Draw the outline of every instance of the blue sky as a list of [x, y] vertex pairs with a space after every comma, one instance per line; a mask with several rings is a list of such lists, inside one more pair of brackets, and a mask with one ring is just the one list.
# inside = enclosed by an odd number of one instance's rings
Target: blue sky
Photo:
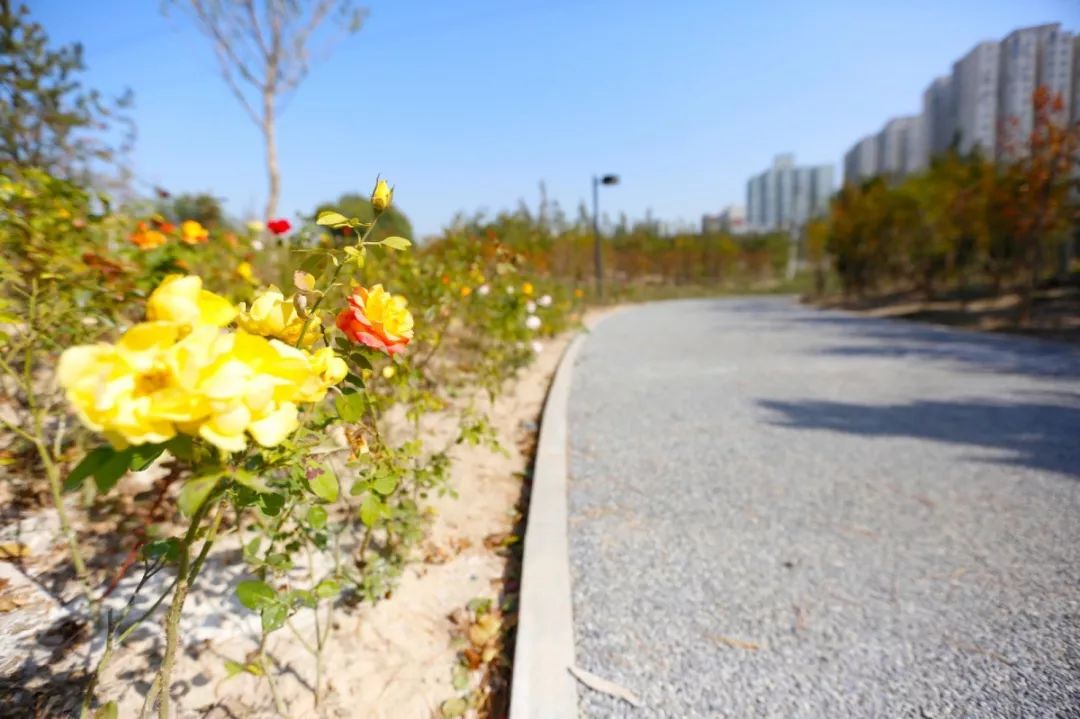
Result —
[[[592, 173], [619, 172], [624, 183], [603, 191], [602, 210], [697, 224], [701, 214], [744, 199], [745, 180], [782, 151], [795, 152], [799, 162], [837, 164], [849, 145], [894, 115], [916, 112], [925, 86], [979, 40], [999, 38], [1016, 27], [1055, 20], [1080, 30], [1080, 2], [1073, 0], [742, 1], [534, 0], [370, 0], [367, 25], [315, 67], [278, 123], [283, 181], [281, 215], [305, 211], [346, 191], [368, 192], [377, 172], [396, 185], [395, 201], [410, 216], [419, 235], [436, 232], [458, 211], [510, 209], [522, 199], [535, 207], [540, 180], [569, 213], [587, 196]], [[180, 11], [163, 15], [157, 0], [30, 0], [29, 6], [55, 42], [83, 41], [91, 85], [107, 91], [134, 90], [138, 139], [133, 161], [139, 179], [178, 191], [208, 191], [226, 199], [229, 210], [240, 218], [258, 214], [266, 196], [261, 136], [220, 80], [210, 46]]]

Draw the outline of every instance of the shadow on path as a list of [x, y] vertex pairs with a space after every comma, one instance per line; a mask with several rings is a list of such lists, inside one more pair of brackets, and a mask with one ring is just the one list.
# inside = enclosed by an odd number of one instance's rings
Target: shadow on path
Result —
[[849, 357], [890, 357], [961, 363], [978, 371], [1051, 377], [1080, 378], [1080, 348], [1065, 343], [1003, 335], [983, 334], [915, 324], [908, 321], [862, 317], [836, 313], [801, 315], [791, 318], [796, 322], [822, 326], [824, 330], [839, 330], [851, 340], [821, 348], [817, 352], [826, 356]]
[[1003, 451], [1005, 456], [983, 458], [987, 461], [1061, 473], [1080, 479], [1080, 406], [1047, 402], [967, 401], [920, 400], [905, 404], [871, 405], [816, 400], [794, 401], [760, 400], [759, 405], [779, 415], [773, 423], [783, 427], [841, 432], [869, 437], [907, 437], [974, 446]]

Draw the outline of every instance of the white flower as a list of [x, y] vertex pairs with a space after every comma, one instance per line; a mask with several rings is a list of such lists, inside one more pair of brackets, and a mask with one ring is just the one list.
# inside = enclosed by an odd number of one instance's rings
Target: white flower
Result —
[[547, 307], [551, 306], [552, 302], [552, 297], [546, 293], [537, 300], [537, 304], [542, 307]]
[[252, 241], [252, 248], [257, 251], [262, 251], [264, 248], [264, 244], [261, 240], [257, 239]]
[[534, 315], [530, 315], [525, 322], [526, 327], [531, 330], [537, 330], [541, 327], [541, 322], [540, 318]]
[[511, 285], [512, 286], [507, 286], [506, 289], [507, 294], [512, 295], [515, 293], [515, 287]]
[[529, 301], [526, 305], [526, 309], [527, 313], [532, 314], [536, 313], [537, 306], [535, 302]]
[[540, 354], [543, 349], [543, 344], [540, 342], [535, 340], [530, 343], [531, 350], [536, 354]]
[[262, 232], [265, 228], [265, 224], [258, 220], [251, 220], [246, 223], [247, 227], [250, 231], [255, 233]]
[[480, 296], [487, 296], [490, 292], [490, 286], [487, 284], [482, 284], [477, 288], [476, 293]]

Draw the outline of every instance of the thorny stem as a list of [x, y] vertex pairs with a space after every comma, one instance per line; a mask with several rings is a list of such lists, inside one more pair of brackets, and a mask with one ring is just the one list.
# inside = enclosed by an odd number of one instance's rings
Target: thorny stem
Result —
[[[179, 637], [179, 621], [191, 584], [209, 549], [209, 545], [213, 540], [221, 515], [220, 510], [212, 523], [211, 531], [194, 565], [190, 561], [190, 550], [202, 521], [210, 507], [218, 501], [220, 483], [213, 488], [193, 515], [188, 529], [179, 545], [179, 557], [176, 584], [166, 621], [166, 645], [161, 667], [155, 680], [160, 696], [158, 702], [158, 719], [170, 719], [170, 697], [171, 679]], [[147, 694], [147, 704], [152, 702], [152, 694]]]
[[[80, 715], [81, 719], [88, 719], [97, 683], [105, 669], [108, 665], [115, 650], [131, 632], [149, 614], [145, 614], [125, 631], [117, 635], [115, 630], [126, 618], [133, 608], [135, 599], [139, 594], [147, 581], [159, 571], [162, 566], [161, 562], [147, 565], [140, 580], [129, 598], [118, 619], [113, 621], [111, 615], [107, 618], [106, 647], [91, 676], [84, 693]], [[154, 608], [161, 602], [160, 598]]]

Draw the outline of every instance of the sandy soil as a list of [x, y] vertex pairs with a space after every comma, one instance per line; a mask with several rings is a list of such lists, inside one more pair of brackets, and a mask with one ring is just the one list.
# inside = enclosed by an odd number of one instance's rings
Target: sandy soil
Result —
[[[535, 363], [512, 380], [492, 408], [492, 420], [507, 456], [460, 444], [455, 449], [451, 484], [460, 496], [432, 498], [433, 522], [416, 562], [407, 567], [391, 599], [355, 608], [337, 607], [324, 656], [329, 689], [318, 709], [313, 704], [314, 659], [286, 628], [272, 634], [267, 648], [276, 665], [277, 691], [293, 717], [392, 717], [396, 719], [438, 716], [443, 701], [461, 694], [451, 683], [460, 647], [453, 641], [460, 628], [452, 617], [476, 597], [497, 600], [504, 587], [507, 559], [500, 546], [516, 522], [528, 457], [547, 387], [569, 335], [547, 342]], [[0, 611], [0, 628], [0, 696], [0, 714], [7, 716], [63, 716], [70, 709], [71, 688], [80, 682], [80, 669], [101, 652], [100, 642], [72, 642], [72, 615], [45, 579], [63, 562], [63, 547], [57, 544], [53, 514], [46, 510], [14, 519], [7, 515], [0, 530], [0, 548], [24, 555], [16, 561], [0, 559]], [[241, 661], [258, 644], [258, 617], [238, 605], [232, 590], [242, 577], [243, 563], [237, 556], [243, 537], [234, 532], [218, 542], [185, 609], [182, 635], [188, 641], [176, 664], [173, 692], [179, 717], [276, 717], [266, 681], [244, 674], [228, 678], [225, 660]], [[163, 646], [160, 608], [152, 625], [141, 627], [115, 656], [97, 694], [100, 700], [118, 700], [122, 717], [137, 716]], [[108, 607], [118, 612], [138, 579], [133, 571], [109, 598]], [[304, 609], [291, 620], [301, 635], [310, 637], [314, 626], [313, 612]], [[446, 435], [451, 431], [445, 418], [427, 417], [424, 437]], [[149, 582], [143, 607], [168, 578], [160, 575]], [[124, 483], [146, 484], [151, 476], [125, 478]]]

